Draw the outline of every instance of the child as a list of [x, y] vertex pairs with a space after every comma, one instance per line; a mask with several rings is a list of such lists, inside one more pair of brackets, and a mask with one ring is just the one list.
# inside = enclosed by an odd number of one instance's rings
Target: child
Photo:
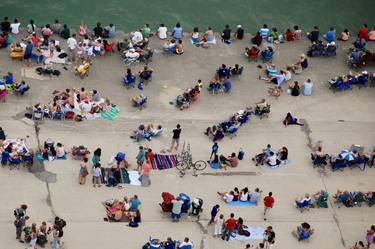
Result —
[[224, 216], [225, 215], [221, 214], [218, 219], [217, 216], [214, 222], [215, 223], [214, 228], [214, 233], [213, 237], [215, 238], [216, 237], [221, 237], [223, 224], [224, 222]]

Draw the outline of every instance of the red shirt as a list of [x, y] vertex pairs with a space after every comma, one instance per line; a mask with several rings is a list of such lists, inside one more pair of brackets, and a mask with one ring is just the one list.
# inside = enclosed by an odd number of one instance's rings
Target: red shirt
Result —
[[227, 229], [234, 229], [237, 223], [236, 219], [232, 218], [230, 218], [225, 222]]
[[366, 39], [369, 31], [368, 28], [364, 27], [361, 27], [358, 33], [358, 37], [364, 39]]
[[146, 159], [150, 161], [150, 162], [154, 160], [155, 156], [153, 152], [146, 152]]
[[266, 196], [264, 199], [264, 203], [265, 207], [272, 208], [274, 203], [274, 198], [271, 196]]

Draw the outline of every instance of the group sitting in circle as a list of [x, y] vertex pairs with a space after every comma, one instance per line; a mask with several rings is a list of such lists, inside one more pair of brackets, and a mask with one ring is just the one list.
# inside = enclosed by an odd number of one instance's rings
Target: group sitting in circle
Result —
[[288, 160], [288, 149], [284, 146], [278, 151], [277, 152], [272, 148], [270, 144], [268, 144], [266, 148], [261, 151], [263, 152], [256, 155], [256, 156], [251, 159], [256, 162], [256, 166], [260, 165], [264, 165], [264, 163], [271, 167], [276, 167], [280, 165], [286, 164]]
[[176, 106], [181, 110], [183, 110], [189, 108], [191, 104], [197, 100], [199, 98], [200, 94], [201, 85], [201, 81], [199, 78], [197, 85], [196, 85], [192, 88], [190, 88], [186, 89], [184, 93], [182, 95], [178, 95], [176, 98]]

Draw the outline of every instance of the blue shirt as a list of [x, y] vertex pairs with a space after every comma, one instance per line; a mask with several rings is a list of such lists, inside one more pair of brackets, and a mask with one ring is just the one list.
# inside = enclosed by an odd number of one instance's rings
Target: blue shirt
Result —
[[226, 91], [229, 91], [231, 88], [231, 81], [228, 79], [226, 79], [223, 84]]
[[32, 43], [28, 43], [25, 49], [25, 55], [31, 55], [32, 53], [33, 47]]
[[173, 32], [173, 37], [176, 39], [181, 39], [183, 34], [183, 30], [182, 27], [174, 27]]
[[218, 212], [218, 208], [215, 207], [217, 206], [214, 206], [211, 211], [211, 216], [214, 217], [216, 216]]
[[306, 96], [310, 96], [312, 94], [312, 90], [313, 84], [312, 82], [305, 82], [304, 85], [303, 94]]
[[134, 199], [134, 197], [131, 201], [130, 211], [136, 211], [141, 203], [138, 199]]
[[326, 34], [326, 38], [327, 42], [331, 42], [335, 40], [335, 31], [328, 31]]

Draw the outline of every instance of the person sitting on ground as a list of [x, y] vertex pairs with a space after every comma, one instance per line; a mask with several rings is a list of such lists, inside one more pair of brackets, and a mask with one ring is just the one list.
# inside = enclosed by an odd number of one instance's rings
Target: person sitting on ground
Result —
[[235, 39], [242, 40], [244, 36], [244, 28], [243, 30], [242, 25], [238, 25], [236, 31], [234, 35], [235, 37]]
[[274, 167], [280, 164], [280, 160], [278, 158], [277, 160], [277, 155], [273, 152], [271, 150], [270, 155], [271, 156], [268, 156], [265, 160], [265, 161], [269, 166]]
[[97, 22], [96, 25], [97, 26], [93, 29], [94, 35], [96, 38], [103, 37], [104, 37], [104, 29], [102, 27], [100, 22]]
[[56, 146], [56, 155], [57, 159], [62, 158], [64, 158], [66, 155], [65, 149], [63, 145], [61, 143], [57, 143]]
[[238, 161], [239, 161], [236, 155], [237, 154], [233, 152], [229, 157], [225, 157], [224, 155], [220, 155], [219, 159], [221, 163], [221, 166], [225, 168], [226, 170], [226, 166], [234, 167], [233, 168], [238, 166]]
[[295, 97], [300, 95], [300, 88], [298, 82], [299, 81], [294, 81], [294, 83], [290, 85], [289, 84], [289, 89], [292, 96], [296, 96]]
[[63, 26], [63, 29], [61, 31], [60, 36], [65, 39], [68, 39], [70, 36], [70, 30], [65, 23]]
[[312, 79], [307, 79], [303, 84], [303, 95], [307, 96], [311, 96], [312, 93], [313, 83], [311, 80]]
[[308, 223], [304, 222], [299, 226], [297, 226], [297, 230], [292, 233], [297, 237], [298, 241], [301, 241], [307, 239], [312, 235], [314, 231]]
[[133, 47], [132, 49], [129, 49], [125, 54], [126, 59], [133, 61], [137, 60], [140, 56], [141, 55], [137, 52], [136, 51]]
[[279, 159], [281, 163], [286, 163], [288, 159], [288, 151], [287, 147], [283, 146], [277, 153]]
[[[222, 165], [221, 164], [221, 160], [219, 160], [219, 156], [217, 155], [215, 155], [213, 159], [214, 160], [208, 161], [211, 167], [211, 168], [215, 169], [219, 169]], [[225, 166], [224, 168], [226, 169]]]
[[114, 25], [112, 24], [114, 23], [110, 23], [109, 26], [105, 27], [104, 30], [104, 34], [106, 34], [102, 37], [109, 38], [114, 38], [116, 35], [116, 29]]
[[353, 204], [353, 199], [348, 191], [345, 191], [337, 190], [336, 194], [332, 196], [336, 203], [342, 203], [347, 207], [352, 207], [354, 203]]
[[223, 42], [229, 44], [231, 43], [231, 28], [230, 30], [229, 25], [225, 25], [225, 29], [222, 32], [221, 37]]
[[140, 105], [144, 102], [147, 97], [142, 94], [138, 95], [137, 95], [132, 98], [132, 100], [133, 104], [138, 106], [139, 105]]
[[285, 31], [284, 38], [285, 36], [285, 41], [291, 42], [289, 41], [294, 41], [294, 37], [293, 34], [289, 28]]
[[222, 79], [230, 76], [230, 71], [225, 64], [222, 64], [220, 68], [217, 71], [217, 73], [220, 79]]
[[258, 189], [260, 188], [255, 188], [255, 190], [254, 191], [249, 193], [249, 202], [254, 203], [257, 205], [258, 205], [258, 202], [261, 196], [262, 190]]
[[163, 40], [167, 38], [167, 26], [166, 28], [164, 24], [160, 24], [160, 25], [157, 31], [158, 37], [159, 39]]
[[202, 38], [205, 42], [206, 43], [212, 43], [216, 40], [215, 39], [214, 33], [211, 27], [208, 27], [206, 31], [202, 36]]
[[273, 27], [270, 32], [268, 39], [269, 42], [279, 43], [279, 35], [278, 31], [276, 27]]
[[358, 32], [358, 38], [363, 39], [367, 39], [368, 32], [369, 32], [367, 24], [363, 24], [360, 28]]
[[305, 54], [301, 54], [299, 60], [295, 63], [289, 66], [292, 69], [295, 74], [298, 74], [302, 72], [300, 71], [307, 69], [308, 65], [308, 62], [306, 57]]
[[261, 36], [260, 32], [257, 32], [255, 36], [251, 39], [252, 44], [257, 45], [259, 47], [261, 44], [263, 40], [262, 36]]
[[247, 202], [249, 198], [249, 192], [247, 187], [245, 187], [245, 188], [241, 190], [240, 196], [239, 200], [243, 202]]
[[132, 33], [131, 41], [132, 39], [132, 44], [136, 47], [142, 48], [144, 45], [144, 39], [141, 31], [138, 30]]
[[174, 50], [175, 54], [180, 55], [182, 55], [184, 52], [183, 43], [182, 45], [182, 41], [181, 39], [179, 40], [178, 41], [176, 45], [175, 52]]
[[277, 86], [281, 86], [282, 84], [286, 79], [286, 75], [284, 70], [280, 70], [280, 73], [270, 77], [271, 78], [260, 78], [262, 79], [269, 83], [273, 83], [277, 85]]
[[290, 112], [288, 112], [284, 120], [283, 121], [283, 125], [284, 123], [285, 127], [289, 125], [298, 125], [302, 126], [305, 124], [299, 123], [298, 124], [298, 119], [293, 117]]
[[245, 49], [245, 56], [247, 56], [249, 58], [257, 58], [259, 56], [260, 52], [260, 50], [257, 45], [254, 44], [250, 49], [247, 46]]
[[198, 27], [194, 27], [193, 32], [191, 34], [191, 39], [193, 44], [197, 46], [200, 46], [200, 36]]
[[319, 36], [320, 32], [318, 26], [314, 26], [314, 28], [310, 33], [309, 32], [307, 36], [309, 40], [313, 43], [313, 42], [317, 42], [319, 40]]
[[266, 24], [262, 25], [264, 26], [259, 30], [260, 36], [261, 34], [262, 39], [267, 39], [268, 35], [269, 37], [269, 32], [268, 25]]
[[18, 83], [13, 84], [13, 89], [17, 94], [18, 92], [21, 96], [25, 94], [24, 93], [30, 89], [29, 85], [24, 82], [26, 81], [21, 81], [18, 85]]
[[167, 40], [163, 45], [163, 51], [168, 52], [171, 50], [173, 54], [175, 52], [176, 44], [175, 40], [173, 39], [169, 40]]
[[336, 38], [339, 40], [344, 41], [348, 41], [350, 37], [350, 33], [349, 33], [348, 29], [346, 29]]
[[298, 27], [300, 26], [295, 25], [294, 27], [293, 38], [296, 40], [300, 40], [302, 36], [302, 30]]
[[230, 77], [226, 77], [223, 82], [223, 92], [225, 93], [229, 93], [232, 87], [232, 83], [230, 79], [228, 78]]
[[333, 42], [331, 41], [335, 41], [336, 35], [336, 29], [335, 31], [334, 27], [331, 27], [329, 30], [324, 36], [328, 43]]
[[234, 191], [229, 191], [231, 192], [217, 192], [219, 196], [221, 196], [223, 200], [227, 203], [232, 202], [234, 199]]

